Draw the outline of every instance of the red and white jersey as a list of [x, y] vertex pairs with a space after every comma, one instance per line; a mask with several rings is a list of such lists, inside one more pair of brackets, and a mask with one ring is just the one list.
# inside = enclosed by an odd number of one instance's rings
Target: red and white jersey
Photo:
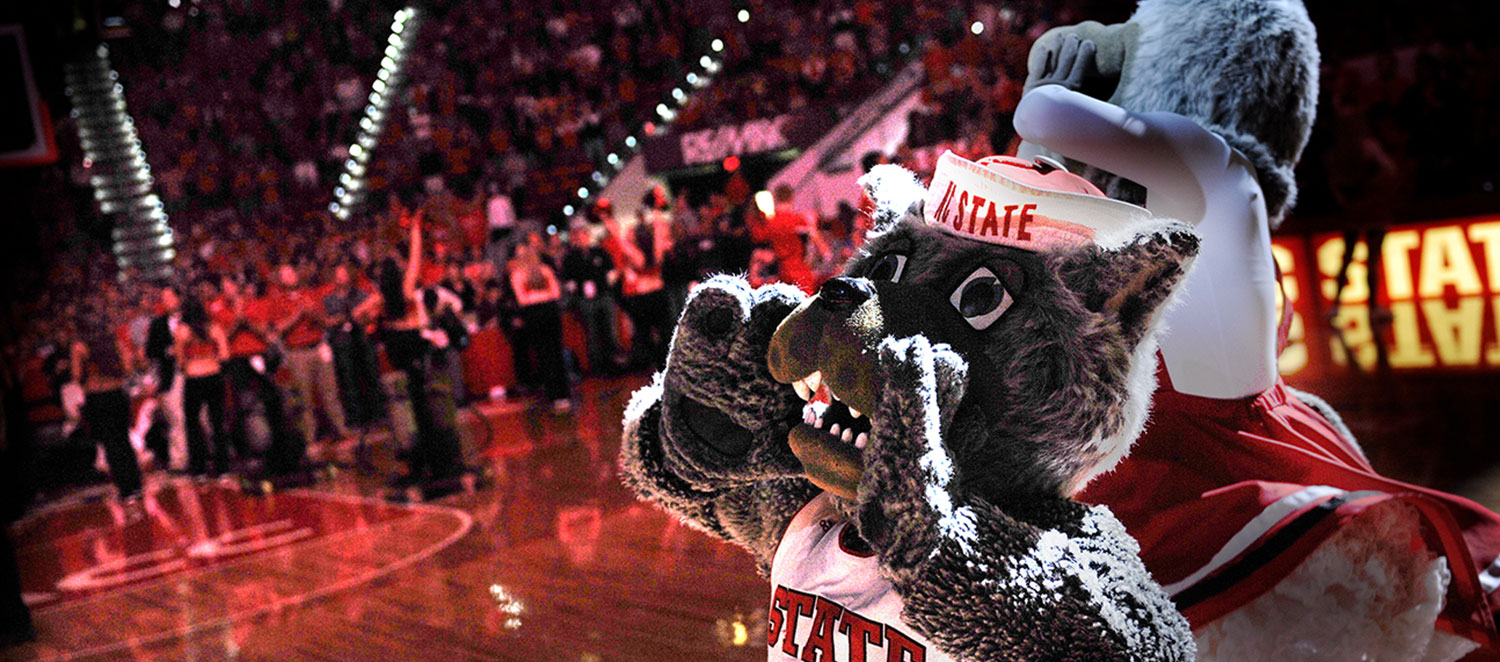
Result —
[[1413, 505], [1422, 518], [1427, 545], [1446, 558], [1453, 576], [1438, 623], [1441, 628], [1490, 647], [1500, 647], [1495, 630], [1495, 613], [1500, 611], [1500, 515], [1461, 497], [1385, 478], [1320, 413], [1298, 400], [1278, 377], [1273, 387], [1249, 399], [1211, 399], [1176, 392], [1167, 371], [1159, 369], [1151, 423], [1130, 454], [1116, 469], [1097, 478], [1074, 498], [1085, 503], [1107, 505], [1141, 546], [1141, 559], [1196, 630], [1253, 601], [1283, 580], [1331, 535], [1368, 508], [1394, 499]]
[[[951, 658], [944, 654], [900, 618], [903, 602], [889, 581], [880, 575], [877, 560], [824, 492], [805, 505], [791, 521], [774, 557], [770, 579], [773, 588], [769, 610], [768, 661], [777, 662], [811, 659], [844, 662], [951, 662]], [[821, 656], [814, 657], [814, 650], [822, 650]]]

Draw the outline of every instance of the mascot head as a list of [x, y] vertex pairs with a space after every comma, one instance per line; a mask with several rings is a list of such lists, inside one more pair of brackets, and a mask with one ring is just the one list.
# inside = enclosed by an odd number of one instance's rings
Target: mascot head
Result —
[[[1143, 0], [1127, 23], [1106, 26], [1093, 21], [1048, 30], [1032, 47], [1028, 90], [1036, 84], [1036, 74], [1044, 68], [1039, 60], [1056, 50], [1069, 33], [1095, 42], [1098, 78], [1082, 91], [1134, 112], [1164, 111], [1186, 116], [1224, 139], [1253, 162], [1266, 199], [1267, 217], [1275, 228], [1295, 202], [1294, 168], [1307, 142], [1315, 118], [1319, 60], [1315, 30], [1300, 0], [1262, 0], [1227, 2], [1220, 0]], [[1144, 202], [1144, 192], [1136, 185], [1091, 168], [1083, 173], [1113, 197], [1139, 203]]]
[[[861, 439], [896, 414], [887, 391], [962, 390], [961, 400], [942, 415], [944, 441], [966, 486], [998, 503], [1007, 495], [1047, 493], [1067, 496], [1120, 460], [1141, 430], [1154, 383], [1154, 323], [1198, 248], [1198, 238], [1185, 224], [1151, 219], [1144, 209], [1104, 197], [1094, 185], [1052, 163], [991, 156], [976, 163], [945, 153], [927, 189], [899, 166], [877, 166], [860, 181], [876, 204], [874, 233], [842, 273], [787, 316], [772, 337], [767, 358], [772, 377], [795, 385], [803, 397], [826, 391], [828, 406], [792, 429], [789, 442], [811, 480], [832, 492], [848, 497], [858, 483]], [[878, 359], [882, 344], [918, 336], [959, 356], [965, 369], [938, 375], [936, 383], [903, 383], [892, 379]]]

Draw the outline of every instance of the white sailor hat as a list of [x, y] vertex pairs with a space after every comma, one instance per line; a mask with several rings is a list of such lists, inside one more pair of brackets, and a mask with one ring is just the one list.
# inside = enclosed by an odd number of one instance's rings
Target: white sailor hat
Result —
[[1106, 197], [1096, 186], [1046, 158], [1033, 162], [1007, 156], [991, 156], [973, 162], [948, 151], [940, 158], [929, 186], [924, 207], [925, 222], [965, 238], [1034, 251], [1094, 242], [1099, 234], [1112, 234], [1151, 216], [1144, 208]]

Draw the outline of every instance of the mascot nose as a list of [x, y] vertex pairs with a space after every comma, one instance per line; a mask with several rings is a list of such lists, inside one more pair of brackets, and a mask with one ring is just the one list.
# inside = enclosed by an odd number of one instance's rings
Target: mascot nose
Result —
[[829, 308], [838, 311], [845, 311], [853, 309], [869, 299], [875, 294], [874, 289], [870, 282], [864, 279], [857, 279], [846, 277], [837, 277], [826, 281], [821, 287], [819, 293], [820, 300]]

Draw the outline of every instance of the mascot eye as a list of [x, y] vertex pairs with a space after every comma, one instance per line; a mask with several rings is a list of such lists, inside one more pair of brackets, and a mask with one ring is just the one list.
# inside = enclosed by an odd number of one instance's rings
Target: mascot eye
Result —
[[951, 303], [975, 330], [986, 330], [991, 325], [1012, 305], [1013, 299], [998, 277], [988, 267], [981, 267], [968, 276], [956, 289], [950, 298]]
[[872, 281], [886, 281], [897, 282], [902, 275], [907, 261], [907, 256], [895, 253], [889, 253], [880, 257], [868, 271], [867, 278]]

